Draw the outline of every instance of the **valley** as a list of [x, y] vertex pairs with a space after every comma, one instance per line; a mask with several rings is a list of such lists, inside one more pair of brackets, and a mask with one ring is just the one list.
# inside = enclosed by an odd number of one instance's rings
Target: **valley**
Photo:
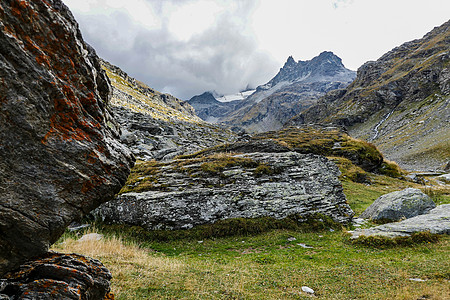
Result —
[[[356, 72], [346, 68], [338, 55], [326, 50], [309, 60], [295, 61], [291, 55], [269, 82], [247, 89], [226, 96], [207, 91], [186, 101], [155, 89], [103, 58], [83, 39], [79, 25], [70, 10], [61, 0], [0, 0], [0, 299], [84, 299], [89, 300], [128, 299], [447, 299], [449, 294], [450, 190], [450, 20], [435, 28], [423, 37], [397, 46], [377, 60], [364, 63]], [[377, 204], [387, 197], [393, 206], [386, 208]], [[192, 49], [178, 48], [183, 55]], [[156, 69], [148, 71], [165, 75]]]

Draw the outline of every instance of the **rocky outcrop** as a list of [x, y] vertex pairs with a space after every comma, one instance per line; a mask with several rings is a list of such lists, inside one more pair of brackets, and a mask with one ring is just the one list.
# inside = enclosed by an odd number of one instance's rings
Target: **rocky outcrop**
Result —
[[34, 0], [20, 1], [0, 1], [0, 193], [0, 275], [16, 267], [30, 258], [45, 253], [50, 245], [55, 242], [73, 220], [78, 219], [102, 203], [111, 199], [120, 189], [125, 182], [133, 161], [131, 153], [115, 139], [119, 136], [119, 130], [108, 109], [110, 86], [93, 49], [84, 43], [76, 22], [67, 7], [59, 0], [46, 1]]
[[192, 153], [202, 149], [223, 143], [236, 141], [237, 137], [234, 133], [219, 126], [207, 123], [195, 116], [193, 108], [187, 103], [167, 94], [161, 94], [135, 79], [129, 76], [119, 68], [103, 60], [102, 65], [111, 81], [113, 92], [111, 103], [111, 108], [122, 128], [121, 141], [129, 147], [138, 160], [166, 160], [182, 154]]
[[263, 132], [282, 128], [286, 121], [303, 111], [315, 103], [319, 97], [332, 90], [344, 88], [355, 78], [355, 72], [347, 69], [343, 65], [341, 59], [331, 52], [326, 51], [308, 61], [296, 61], [290, 56], [284, 66], [280, 70], [277, 75], [264, 85], [258, 86], [255, 92], [236, 106], [235, 110], [219, 121], [232, 126], [239, 126], [250, 132]]
[[111, 273], [97, 260], [77, 254], [63, 254], [54, 252], [50, 252], [20, 266], [18, 270], [9, 273], [5, 275], [5, 279], [0, 280], [0, 299], [21, 299], [25, 300], [48, 299], [59, 299], [76, 300], [83, 299], [87, 300], [108, 299], [115, 299], [110, 292], [110, 281], [112, 277]]
[[448, 145], [450, 138], [450, 74], [449, 66], [450, 20], [421, 38], [408, 42], [390, 51], [377, 60], [368, 62], [359, 68], [356, 79], [345, 89], [332, 92], [321, 98], [318, 103], [291, 120], [290, 125], [322, 123], [333, 123], [347, 126], [352, 136], [373, 142], [391, 160], [398, 162], [402, 167], [412, 170], [426, 170], [438, 168], [448, 161]]
[[424, 194], [420, 189], [408, 188], [401, 191], [392, 192], [381, 196], [374, 201], [360, 216], [360, 218], [382, 221], [396, 221], [413, 217], [426, 213], [437, 206], [428, 195]]
[[424, 232], [428, 231], [434, 234], [450, 234], [450, 204], [446, 204], [438, 206], [425, 214], [410, 218], [400, 222], [390, 223], [366, 229], [360, 229], [350, 232], [352, 234], [352, 238], [356, 238], [363, 235], [366, 236], [370, 236], [377, 235], [389, 237], [408, 236], [416, 232]]
[[166, 163], [149, 162], [137, 165], [122, 192], [117, 199], [104, 204], [94, 212], [97, 217], [108, 223], [119, 223], [142, 226], [149, 230], [160, 229], [185, 229], [202, 224], [213, 223], [219, 220], [233, 218], [254, 218], [267, 216], [279, 219], [294, 215], [304, 218], [317, 213], [329, 216], [338, 222], [345, 223], [350, 221], [353, 213], [347, 203], [338, 179], [339, 171], [335, 165], [324, 157], [311, 154], [301, 154], [293, 152], [252, 152], [254, 153], [235, 154], [217, 153], [202, 157], [181, 159]]
[[233, 142], [239, 137], [230, 131], [215, 125], [201, 122], [196, 123], [180, 120], [167, 121], [152, 117], [147, 114], [134, 111], [130, 109], [114, 105], [113, 109], [116, 118], [122, 127], [121, 141], [130, 148], [137, 159], [148, 161], [153, 159], [160, 160], [166, 160], [171, 159], [178, 155], [193, 153], [202, 149], [224, 143]]

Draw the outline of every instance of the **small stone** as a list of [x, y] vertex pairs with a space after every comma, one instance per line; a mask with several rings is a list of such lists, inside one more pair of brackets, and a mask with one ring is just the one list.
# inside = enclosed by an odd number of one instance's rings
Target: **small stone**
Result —
[[102, 239], [103, 239], [104, 236], [102, 234], [94, 233], [90, 233], [82, 236], [78, 241], [79, 242], [94, 241], [98, 241]]
[[302, 288], [301, 288], [303, 292], [310, 294], [314, 294], [314, 290], [306, 286], [302, 286]]
[[290, 237], [286, 239], [289, 241], [289, 242], [294, 241], [297, 239], [294, 237]]
[[409, 278], [410, 281], [420, 282], [424, 282], [427, 281], [427, 280], [419, 278]]
[[205, 241], [201, 240], [197, 242], [200, 244], [204, 242]]

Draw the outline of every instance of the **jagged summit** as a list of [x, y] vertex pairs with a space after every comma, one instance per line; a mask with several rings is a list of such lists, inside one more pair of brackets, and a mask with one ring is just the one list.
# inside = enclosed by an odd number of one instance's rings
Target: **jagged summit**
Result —
[[255, 92], [247, 98], [239, 105], [236, 106], [236, 110], [219, 120], [232, 126], [240, 127], [251, 132], [259, 132], [271, 130], [276, 130], [282, 127], [286, 121], [315, 103], [316, 99], [323, 95], [329, 91], [346, 87], [356, 76], [356, 72], [348, 69], [344, 66], [341, 59], [332, 52], [328, 51], [324, 51], [317, 56], [310, 60], [296, 62], [292, 56], [289, 56], [286, 62], [276, 75], [266, 84], [258, 86]]
[[348, 69], [343, 65], [342, 60], [331, 51], [324, 51], [312, 59], [307, 61], [301, 61], [296, 62], [292, 56], [289, 56], [286, 62], [275, 77], [264, 86], [272, 87], [283, 81], [293, 82], [304, 81], [322, 81], [329, 80], [329, 78], [338, 76], [347, 81], [349, 76], [350, 77], [354, 76], [354, 72]]

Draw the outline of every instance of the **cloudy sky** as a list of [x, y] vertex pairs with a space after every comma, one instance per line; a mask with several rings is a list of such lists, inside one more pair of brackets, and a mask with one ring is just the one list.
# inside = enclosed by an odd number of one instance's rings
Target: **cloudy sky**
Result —
[[354, 70], [368, 60], [375, 60], [394, 47], [413, 39], [420, 38], [434, 27], [446, 22], [449, 17], [450, 1], [446, 0], [125, 0], [63, 0], [71, 9], [80, 25], [84, 39], [95, 48], [100, 56], [120, 67], [129, 74], [161, 92], [170, 93], [184, 100], [208, 90], [228, 94], [244, 89], [248, 85], [255, 87], [266, 82], [272, 78], [290, 55], [296, 60], [309, 60], [323, 51], [332, 51], [341, 58], [347, 67]]

